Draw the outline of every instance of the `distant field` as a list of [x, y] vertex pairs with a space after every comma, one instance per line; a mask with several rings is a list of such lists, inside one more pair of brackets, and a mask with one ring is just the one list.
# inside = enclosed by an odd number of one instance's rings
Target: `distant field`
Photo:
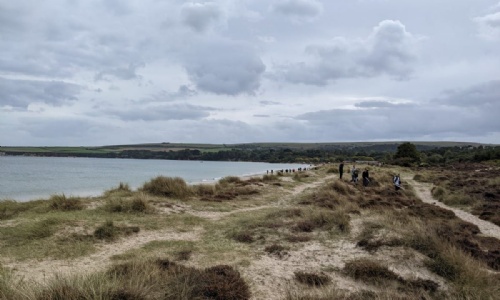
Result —
[[[340, 149], [359, 148], [394, 147], [395, 147], [403, 142], [350, 142], [328, 143], [258, 143], [236, 144], [214, 144], [180, 143], [162, 143], [140, 144], [118, 145], [112, 145], [96, 147], [10, 147], [8, 146], [0, 147], [0, 152], [17, 152], [40, 153], [46, 153], [50, 152], [54, 153], [95, 154], [101, 154], [131, 150], [167, 151], [177, 151], [189, 149], [192, 150], [198, 150], [202, 152], [216, 152], [225, 150], [238, 149], [286, 149], [284, 148], [305, 150], [314, 149], [330, 149], [335, 148]], [[485, 144], [463, 142], [413, 142], [416, 146], [436, 148], [449, 147], [480, 146]]]

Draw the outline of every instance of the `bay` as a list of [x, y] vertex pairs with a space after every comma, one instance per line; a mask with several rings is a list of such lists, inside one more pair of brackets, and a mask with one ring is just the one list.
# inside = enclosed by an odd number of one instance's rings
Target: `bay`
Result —
[[64, 194], [68, 196], [99, 196], [105, 191], [118, 186], [120, 182], [127, 183], [131, 188], [136, 189], [151, 179], [157, 176], [180, 177], [190, 184], [212, 182], [227, 176], [247, 176], [259, 174], [265, 174], [267, 170], [295, 169], [309, 167], [304, 164], [276, 164], [253, 162], [185, 161], [158, 160], [122, 159], [88, 158], [54, 157], [0, 156], [0, 200], [9, 199], [19, 201], [26, 201], [38, 199], [46, 199], [55, 194]]

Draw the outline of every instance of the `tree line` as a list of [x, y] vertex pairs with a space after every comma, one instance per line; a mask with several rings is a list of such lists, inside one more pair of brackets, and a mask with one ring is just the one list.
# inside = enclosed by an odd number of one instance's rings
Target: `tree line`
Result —
[[5, 155], [27, 155], [31, 156], [74, 157], [119, 158], [148, 159], [189, 160], [222, 161], [246, 161], [280, 163], [329, 163], [345, 161], [378, 161], [384, 163], [401, 165], [405, 166], [445, 164], [459, 162], [479, 162], [491, 160], [500, 160], [500, 146], [484, 146], [474, 147], [470, 146], [458, 147], [419, 147], [412, 143], [407, 142], [398, 145], [369, 147], [332, 148], [324, 147], [316, 149], [284, 148], [242, 148], [213, 151], [201, 151], [197, 149], [186, 149], [175, 151], [127, 150], [101, 153], [87, 153], [41, 152], [37, 153], [17, 151], [5, 151]]

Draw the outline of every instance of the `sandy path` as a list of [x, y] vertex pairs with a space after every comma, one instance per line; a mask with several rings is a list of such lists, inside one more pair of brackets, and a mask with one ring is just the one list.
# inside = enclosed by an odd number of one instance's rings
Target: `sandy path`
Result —
[[233, 214], [245, 212], [249, 212], [268, 208], [272, 208], [281, 207], [287, 205], [290, 199], [304, 192], [305, 190], [317, 187], [329, 180], [331, 180], [337, 176], [334, 175], [325, 177], [321, 180], [315, 181], [311, 183], [303, 184], [299, 185], [290, 191], [284, 190], [281, 196], [276, 203], [267, 205], [263, 205], [254, 207], [238, 209], [233, 210], [229, 212], [223, 212], [201, 211], [186, 210], [185, 212], [191, 214], [195, 216], [212, 220], [216, 221]]
[[432, 185], [418, 182], [410, 178], [414, 176], [405, 176], [403, 179], [414, 187], [417, 195], [422, 201], [427, 203], [434, 204], [440, 207], [453, 211], [455, 215], [465, 221], [469, 222], [478, 226], [482, 234], [500, 239], [500, 227], [490, 222], [481, 219], [476, 216], [462, 210], [448, 206], [445, 204], [440, 202], [433, 198], [431, 193]]

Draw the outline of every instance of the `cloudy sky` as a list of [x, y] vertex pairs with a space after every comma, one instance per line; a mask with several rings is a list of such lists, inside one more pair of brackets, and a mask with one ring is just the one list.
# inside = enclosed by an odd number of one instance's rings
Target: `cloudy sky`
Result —
[[247, 143], [252, 142], [330, 142], [408, 140], [437, 140], [500, 143], [500, 2], [496, 0], [226, 0], [215, 1], [141, 0], [0, 0], [0, 145], [24, 145], [28, 146], [57, 145], [85, 146], [153, 142]]

